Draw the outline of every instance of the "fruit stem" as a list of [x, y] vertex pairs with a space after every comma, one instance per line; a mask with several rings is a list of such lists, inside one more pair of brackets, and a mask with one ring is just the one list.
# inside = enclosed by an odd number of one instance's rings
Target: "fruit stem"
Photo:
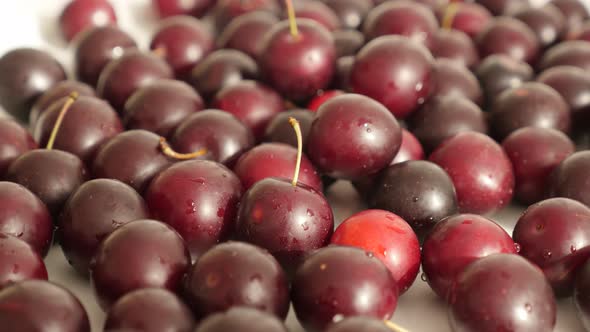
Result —
[[290, 26], [290, 31], [292, 36], [297, 39], [299, 38], [299, 34], [297, 25], [296, 20], [295, 12], [292, 0], [285, 0], [287, 8], [289, 24]]
[[78, 92], [75, 91], [70, 93], [61, 110], [55, 123], [49, 138], [46, 148], [47, 150], [51, 150], [55, 142], [57, 134], [59, 130], [67, 112], [70, 108], [72, 104], [76, 101], [79, 96]]
[[294, 175], [292, 180], [292, 184], [293, 186], [297, 186], [302, 156], [303, 145], [302, 140], [302, 135], [300, 126], [299, 121], [292, 117], [289, 117], [289, 122], [290, 124], [293, 128], [295, 132], [297, 139], [297, 158], [295, 170]]
[[397, 332], [409, 332], [409, 331], [388, 320], [385, 320], [384, 322], [392, 331]]
[[453, 21], [457, 12], [459, 8], [458, 4], [454, 2], [451, 2], [447, 7], [444, 13], [444, 15], [442, 21], [441, 28], [446, 29], [448, 30], [452, 28]]
[[208, 151], [204, 148], [191, 153], [179, 153], [173, 150], [164, 137], [160, 137], [160, 147], [163, 153], [167, 156], [174, 159], [182, 160], [186, 160], [193, 159], [197, 157], [205, 155]]

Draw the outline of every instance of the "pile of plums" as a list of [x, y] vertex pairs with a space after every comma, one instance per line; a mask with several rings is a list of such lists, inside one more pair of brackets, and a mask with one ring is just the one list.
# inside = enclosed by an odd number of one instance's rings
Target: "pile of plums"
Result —
[[[89, 318], [79, 300], [67, 289], [49, 281], [43, 258], [55, 241], [74, 270], [89, 281], [106, 316], [105, 331], [246, 332], [286, 332], [284, 321], [292, 304], [299, 323], [309, 332], [404, 331], [390, 321], [400, 297], [411, 287], [422, 267], [423, 278], [448, 307], [449, 324], [454, 332], [551, 332], [556, 324], [556, 298], [572, 297], [585, 328], [590, 329], [590, 151], [582, 150], [590, 133], [590, 14], [579, 0], [557, 0], [535, 7], [526, 0], [478, 0], [471, 2], [440, 0], [152, 0], [153, 7], [162, 18], [147, 50], [138, 47], [133, 37], [117, 26], [117, 14], [107, 0], [76, 0], [69, 3], [55, 21], [74, 51], [75, 79], [48, 53], [32, 48], [17, 48], [0, 57], [0, 232], [0, 330], [24, 332], [89, 332]], [[337, 226], [325, 192], [336, 181], [350, 181], [369, 209], [350, 216]], [[515, 224], [512, 237], [491, 217], [512, 202], [529, 206]]]

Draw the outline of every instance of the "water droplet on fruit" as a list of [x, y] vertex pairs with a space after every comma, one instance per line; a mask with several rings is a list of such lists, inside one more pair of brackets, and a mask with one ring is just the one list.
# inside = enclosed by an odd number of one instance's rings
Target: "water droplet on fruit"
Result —
[[375, 255], [371, 252], [366, 252], [366, 254], [369, 258], [373, 258], [374, 256]]
[[344, 315], [340, 314], [335, 314], [337, 315], [334, 315], [332, 320], [334, 324], [335, 323], [342, 321], [344, 319]]
[[543, 249], [543, 257], [544, 259], [548, 259], [551, 258], [552, 254], [553, 253], [549, 250], [545, 249], [544, 251]]
[[544, 229], [544, 225], [543, 224], [539, 224], [535, 227], [537, 228], [535, 229], [539, 231]]
[[199, 184], [205, 184], [205, 179], [203, 178], [197, 178], [196, 179], [192, 179], [189, 181]]
[[577, 250], [576, 246], [575, 245], [571, 245], [570, 247], [570, 251], [571, 253], [575, 253]]
[[321, 264], [320, 266], [320, 270], [324, 271], [327, 267], [327, 265], [325, 264]]
[[423, 87], [423, 84], [424, 83], [420, 82], [416, 84], [415, 90], [417, 91], [421, 91]]
[[521, 245], [518, 243], [514, 243], [514, 246], [516, 253], [520, 253], [521, 249]]
[[420, 105], [424, 103], [425, 101], [425, 99], [423, 98], [419, 98], [417, 101], [418, 104]]
[[309, 217], [313, 217], [314, 215], [313, 211], [312, 211], [309, 209], [307, 209], [306, 213]]
[[414, 202], [418, 202], [419, 201], [419, 197], [413, 197], [412, 200]]
[[532, 313], [532, 305], [528, 303], [526, 303], [525, 306], [525, 310], [530, 313], [531, 311]]
[[428, 279], [425, 273], [422, 273], [420, 277], [423, 282], [427, 282], [428, 280]]
[[250, 279], [251, 282], [257, 281], [258, 282], [262, 280], [262, 277], [258, 274], [256, 274], [250, 277]]

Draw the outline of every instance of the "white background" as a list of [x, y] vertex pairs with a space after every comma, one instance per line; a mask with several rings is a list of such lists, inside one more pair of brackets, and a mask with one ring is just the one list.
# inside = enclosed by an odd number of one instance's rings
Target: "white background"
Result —
[[[0, 55], [13, 48], [27, 46], [43, 49], [50, 52], [70, 69], [72, 51], [61, 38], [57, 28], [57, 18], [67, 0], [0, 0]], [[418, 277], [415, 283], [407, 293], [401, 297], [393, 320], [401, 326], [412, 332], [451, 332], [447, 322], [445, 306], [434, 294], [425, 282]], [[93, 332], [101, 332], [104, 315], [96, 303], [88, 282], [76, 275], [65, 260], [59, 247], [54, 247], [46, 259], [51, 280], [72, 290], [81, 300], [89, 313], [92, 323]], [[141, 47], [145, 48], [156, 23], [156, 16], [150, 5], [150, 0], [111, 0], [117, 12], [120, 26], [134, 37]], [[337, 222], [364, 208], [350, 185], [340, 181], [327, 193], [335, 212]], [[585, 332], [575, 315], [575, 311], [570, 298], [558, 301], [559, 312], [556, 332]], [[520, 207], [511, 207], [491, 217], [510, 233], [521, 211]], [[287, 322], [291, 332], [303, 332], [291, 313]]]

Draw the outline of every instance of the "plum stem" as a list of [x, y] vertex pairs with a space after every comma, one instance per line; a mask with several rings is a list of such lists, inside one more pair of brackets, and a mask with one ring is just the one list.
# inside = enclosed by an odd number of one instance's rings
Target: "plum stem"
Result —
[[392, 331], [397, 332], [409, 332], [409, 331], [388, 320], [385, 320], [384, 322]]
[[207, 153], [207, 149], [204, 148], [190, 153], [179, 153], [173, 150], [164, 137], [160, 137], [160, 147], [163, 153], [167, 156], [174, 159], [183, 160], [188, 160], [196, 158], [204, 155]]
[[63, 105], [58, 116], [51, 133], [46, 147], [47, 150], [51, 150], [54, 144], [58, 133], [67, 112], [75, 101], [76, 101], [79, 96], [79, 92], [74, 91], [69, 94], [67, 99]]
[[292, 184], [293, 186], [297, 186], [302, 156], [303, 145], [302, 140], [302, 135], [300, 126], [299, 121], [292, 117], [289, 117], [289, 122], [290, 124], [293, 128], [295, 132], [297, 139], [297, 156], [296, 165], [293, 178], [292, 180]]
[[445, 10], [444, 15], [442, 21], [441, 28], [449, 30], [452, 27], [453, 21], [459, 8], [459, 5], [455, 2], [453, 2], [449, 4]]
[[287, 8], [288, 17], [290, 28], [291, 35], [295, 38], [299, 38], [299, 34], [297, 25], [296, 20], [295, 11], [293, 5], [292, 0], [285, 0]]

